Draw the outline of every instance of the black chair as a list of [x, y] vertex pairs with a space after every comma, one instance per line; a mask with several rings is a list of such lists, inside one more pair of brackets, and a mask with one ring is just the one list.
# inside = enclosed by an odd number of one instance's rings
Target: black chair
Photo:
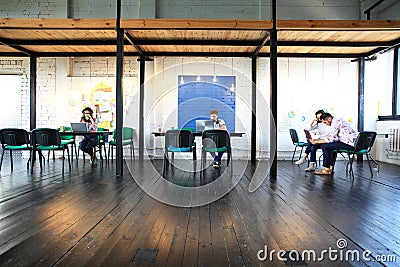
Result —
[[299, 154], [299, 159], [300, 159], [302, 154], [303, 148], [307, 146], [308, 144], [305, 142], [300, 142], [299, 139], [297, 132], [295, 129], [289, 129], [290, 133], [291, 139], [293, 143], [295, 146], [292, 157], [291, 161], [293, 162], [294, 161], [294, 157], [297, 150], [297, 147], [301, 147], [300, 156]]
[[188, 130], [182, 129], [178, 129], [176, 130], [168, 130], [165, 134], [164, 156], [163, 159], [163, 176], [164, 176], [169, 166], [169, 152], [173, 153], [171, 157], [172, 159], [172, 164], [174, 161], [174, 152], [193, 152], [193, 161], [197, 160], [196, 150], [196, 146], [194, 136], [192, 132]]
[[[207, 152], [214, 153], [223, 152], [227, 152], [227, 167], [232, 159], [232, 152], [230, 138], [228, 131], [222, 130], [205, 130], [202, 134], [202, 149], [201, 170], [203, 171], [206, 164], [206, 160]], [[231, 172], [232, 170], [232, 164], [231, 165]]]
[[23, 129], [11, 128], [0, 129], [0, 140], [2, 147], [2, 153], [0, 163], [0, 171], [2, 166], [4, 154], [7, 149], [10, 155], [11, 165], [11, 171], [13, 171], [13, 162], [12, 151], [30, 151], [30, 156], [27, 163], [27, 169], [29, 169], [29, 162], [31, 159], [31, 155], [32, 147], [29, 141], [29, 133]]
[[370, 131], [364, 131], [359, 133], [355, 141], [354, 145], [354, 149], [351, 150], [343, 149], [334, 150], [335, 155], [335, 159], [337, 153], [346, 153], [348, 156], [349, 161], [346, 165], [346, 174], [347, 172], [353, 176], [354, 176], [354, 174], [352, 166], [354, 159], [355, 155], [359, 155], [361, 156], [365, 154], [367, 158], [368, 163], [371, 175], [372, 178], [373, 174], [372, 168], [370, 162], [370, 158], [376, 163], [378, 167], [378, 172], [379, 170], [379, 164], [371, 157], [370, 152], [376, 138], [376, 132]]
[[[34, 129], [32, 132], [32, 136], [33, 154], [37, 151], [39, 152], [39, 157], [40, 167], [42, 170], [42, 151], [51, 151], [62, 150], [63, 152], [62, 159], [63, 163], [62, 168], [62, 173], [64, 173], [65, 149], [67, 153], [69, 168], [71, 170], [70, 156], [69, 153], [68, 144], [63, 144], [61, 138], [59, 131], [55, 129], [41, 128], [39, 129]], [[33, 161], [31, 167], [31, 172], [33, 172]]]

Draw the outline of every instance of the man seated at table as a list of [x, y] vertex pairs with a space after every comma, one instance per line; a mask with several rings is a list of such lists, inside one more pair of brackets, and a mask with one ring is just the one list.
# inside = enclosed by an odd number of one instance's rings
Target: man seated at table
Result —
[[[214, 109], [210, 111], [210, 121], [211, 119], [214, 123], [214, 129], [216, 129], [227, 130], [225, 121], [221, 119], [218, 118], [218, 111]], [[223, 155], [224, 152], [218, 152], [217, 156], [214, 152], [209, 153], [212, 155], [214, 159], [213, 166], [215, 168], [219, 168], [221, 164], [221, 159]]]
[[[80, 149], [84, 152], [89, 154], [91, 163], [94, 164], [97, 162], [97, 157], [95, 156], [94, 149], [98, 142], [98, 138], [97, 136], [89, 135], [84, 135], [83, 139], [80, 143]], [[80, 120], [80, 122], [85, 122], [88, 132], [93, 132], [97, 131], [97, 124], [96, 120], [93, 116], [93, 110], [89, 107], [87, 107], [82, 110], [82, 116]]]

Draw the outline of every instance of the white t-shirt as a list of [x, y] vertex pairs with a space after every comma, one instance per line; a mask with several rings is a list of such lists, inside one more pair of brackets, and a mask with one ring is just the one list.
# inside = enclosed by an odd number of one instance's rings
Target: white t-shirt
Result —
[[222, 128], [222, 126], [226, 125], [225, 121], [221, 119], [216, 120], [218, 121], [214, 121], [214, 129], [218, 129]]
[[321, 122], [315, 125], [310, 128], [310, 132], [312, 136], [313, 139], [325, 139], [329, 134], [331, 130], [331, 126], [329, 126]]

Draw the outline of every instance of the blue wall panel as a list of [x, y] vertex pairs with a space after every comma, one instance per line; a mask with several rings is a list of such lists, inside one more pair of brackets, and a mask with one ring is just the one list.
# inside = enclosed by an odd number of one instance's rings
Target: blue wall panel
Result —
[[[236, 98], [235, 91], [231, 92], [230, 88], [233, 82], [233, 84], [236, 89], [236, 81], [235, 76], [217, 76], [217, 82], [212, 82], [213, 76], [201, 76], [201, 81], [196, 80], [197, 76], [183, 75], [185, 83], [178, 86], [178, 128], [191, 127], [195, 129], [195, 121], [201, 119], [209, 119], [209, 114], [210, 110], [215, 109], [219, 111], [219, 118], [224, 120], [229, 131], [234, 132], [235, 130], [235, 110]], [[181, 74], [178, 77], [178, 84], [181, 78]]]

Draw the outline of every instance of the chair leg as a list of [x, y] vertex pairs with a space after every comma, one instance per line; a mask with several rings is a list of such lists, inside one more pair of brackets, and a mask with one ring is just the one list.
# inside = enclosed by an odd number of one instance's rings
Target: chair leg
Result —
[[301, 146], [301, 152], [300, 150], [299, 161], [301, 158], [304, 146]]
[[[69, 151], [67, 146], [66, 151], [67, 149], [67, 155], [69, 167], [70, 172], [71, 170], [71, 163]], [[72, 157], [73, 159], [73, 155], [72, 153]]]
[[294, 157], [297, 149], [297, 144], [294, 149], [291, 161], [293, 162], [294, 161]]
[[0, 171], [2, 166], [3, 161], [3, 157], [4, 157], [5, 150], [3, 148], [0, 162]]
[[62, 174], [64, 174], [64, 169], [65, 155], [65, 149], [63, 149], [62, 162]]
[[109, 162], [110, 156], [111, 145], [109, 144], [108, 154], [107, 159], [107, 164]]
[[194, 144], [192, 148], [193, 152], [193, 160], [196, 161], [197, 159], [197, 149], [195, 141]]
[[132, 140], [132, 150], [133, 156], [133, 160], [136, 160], [135, 157], [134, 144]]
[[201, 161], [201, 166], [200, 173], [200, 177], [203, 177], [204, 175], [205, 170], [204, 170], [206, 158], [206, 154], [204, 150], [202, 148]]
[[165, 177], [167, 169], [167, 159], [168, 161], [166, 153], [168, 152], [164, 152], [163, 159], [163, 167], [162, 176]]
[[113, 146], [111, 149], [111, 158], [113, 164]]
[[228, 152], [227, 162], [227, 166], [229, 166], [231, 158], [231, 151], [229, 148], [227, 152]]
[[108, 163], [107, 153], [106, 149], [106, 145], [104, 142], [103, 146], [105, 159], [106, 163]]
[[31, 161], [31, 175], [33, 172], [34, 160], [35, 156], [34, 158], [35, 154], [35, 150], [33, 148], [30, 153], [31, 153], [30, 157]]
[[133, 161], [133, 153], [134, 155], [133, 150], [133, 143], [131, 139], [130, 146], [130, 151], [131, 161]]
[[354, 180], [354, 174], [352, 164], [353, 166], [354, 156], [356, 155], [352, 154], [350, 158], [350, 153], [349, 155], [349, 162], [350, 160], [349, 165], [350, 165], [349, 169], [349, 173], [352, 177]]
[[11, 171], [13, 171], [13, 163], [12, 152], [10, 149], [9, 151], [11, 163]]
[[41, 150], [38, 150], [39, 161], [40, 165], [40, 170], [42, 170], [42, 160], [43, 156], [41, 152]]
[[372, 161], [377, 165], [377, 171], [379, 174], [379, 165], [377, 161], [371, 156], [369, 152], [367, 154]]
[[368, 154], [367, 152], [366, 155], [369, 167], [371, 175], [371, 177], [373, 177], [373, 173], [370, 161]]

